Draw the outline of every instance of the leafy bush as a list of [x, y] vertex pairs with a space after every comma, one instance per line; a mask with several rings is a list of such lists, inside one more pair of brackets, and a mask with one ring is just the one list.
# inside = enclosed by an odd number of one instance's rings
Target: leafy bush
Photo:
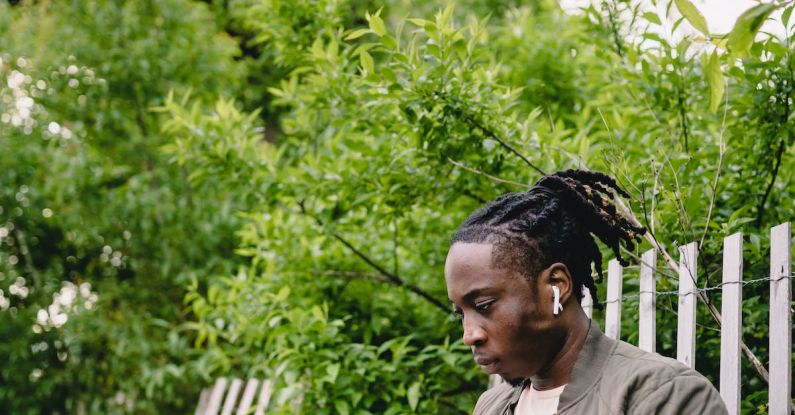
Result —
[[[467, 7], [412, 11], [405, 2], [393, 2], [376, 11], [356, 2], [307, 2], [241, 1], [200, 4], [174, 0], [155, 4], [96, 2], [0, 6], [0, 74], [5, 81], [0, 98], [15, 105], [2, 111], [2, 278], [8, 302], [2, 313], [4, 333], [26, 333], [0, 347], [12, 360], [0, 373], [12, 389], [0, 391], [0, 403], [16, 411], [189, 412], [197, 401], [198, 390], [217, 376], [268, 377], [278, 383], [274, 411], [318, 413], [467, 413], [487, 382], [473, 364], [444, 298], [443, 263], [451, 233], [469, 212], [501, 193], [524, 189], [544, 172], [577, 167], [608, 171], [635, 196], [629, 206], [668, 252], [689, 241], [700, 241], [700, 283], [718, 284], [722, 237], [743, 229], [749, 236], [745, 254], [747, 279], [766, 275], [767, 228], [792, 218], [793, 178], [792, 67], [792, 1], [758, 5], [742, 16], [729, 36], [710, 34], [696, 8], [686, 0], [652, 3], [652, 9], [626, 0], [601, 1], [570, 16], [549, 0], [523, 4], [470, 1]], [[745, 287], [744, 339], [760, 360], [766, 361], [767, 291], [762, 283]], [[715, 381], [718, 371], [717, 324], [701, 305], [697, 368]], [[743, 368], [744, 410], [765, 412], [766, 385], [750, 366]], [[659, 299], [658, 351], [674, 354], [673, 303]], [[777, 9], [785, 37], [761, 34], [758, 27]], [[623, 339], [636, 342], [635, 307], [627, 306]], [[674, 289], [677, 278], [660, 263], [659, 290]], [[68, 313], [48, 309], [53, 292]]]

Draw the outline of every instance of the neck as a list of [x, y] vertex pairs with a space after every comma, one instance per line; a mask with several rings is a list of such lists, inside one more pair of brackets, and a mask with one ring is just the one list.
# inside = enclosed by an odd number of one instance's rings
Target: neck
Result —
[[573, 307], [569, 306], [569, 313], [559, 316], [566, 319], [566, 326], [563, 343], [559, 353], [555, 356], [547, 367], [534, 376], [529, 377], [535, 390], [546, 390], [555, 388], [569, 383], [570, 377], [580, 351], [585, 343], [590, 325], [590, 321], [579, 307]]

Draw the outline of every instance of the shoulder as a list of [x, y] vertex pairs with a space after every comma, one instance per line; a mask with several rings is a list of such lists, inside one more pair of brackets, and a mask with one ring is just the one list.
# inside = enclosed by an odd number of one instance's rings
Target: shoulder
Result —
[[606, 366], [606, 371], [639, 375], [647, 377], [651, 380], [666, 381], [681, 376], [695, 376], [702, 377], [699, 373], [680, 362], [674, 359], [662, 356], [656, 353], [647, 352], [625, 342], [620, 341]]
[[628, 398], [627, 407], [629, 413], [677, 413], [695, 411], [690, 413], [721, 414], [727, 412], [718, 392], [708, 379], [695, 370], [674, 359], [645, 351], [620, 341], [603, 372], [603, 382], [608, 383], [620, 382], [625, 390], [630, 391]]
[[504, 382], [493, 387], [481, 394], [474, 409], [473, 415], [485, 415], [502, 413], [502, 411], [510, 402], [515, 392], [516, 388], [507, 383]]

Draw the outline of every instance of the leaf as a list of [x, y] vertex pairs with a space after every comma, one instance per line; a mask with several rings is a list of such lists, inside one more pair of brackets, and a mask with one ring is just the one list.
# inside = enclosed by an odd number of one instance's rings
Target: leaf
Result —
[[773, 39], [771, 39], [766, 45], [767, 50], [771, 52], [776, 56], [783, 57], [787, 56], [788, 50], [786, 47], [780, 44]]
[[366, 74], [370, 74], [374, 73], [374, 62], [372, 56], [365, 50], [360, 50], [360, 56], [361, 64], [363, 69]]
[[658, 13], [650, 12], [646, 12], [642, 15], [646, 20], [652, 23], [654, 23], [658, 25], [661, 25], [661, 20], [657, 14]]
[[724, 93], [724, 76], [722, 71], [717, 53], [717, 51], [713, 51], [708, 61], [706, 70], [708, 83], [710, 88], [710, 111], [715, 112], [720, 104], [720, 103]]
[[786, 8], [783, 12], [781, 18], [783, 24], [784, 24], [785, 28], [789, 28], [789, 20], [793, 11], [794, 8], [795, 10], [795, 4], [794, 4], [787, 7]]
[[417, 406], [419, 401], [419, 396], [421, 384], [419, 382], [415, 382], [409, 389], [407, 395], [408, 401], [412, 411], [416, 411]]
[[386, 29], [383, 20], [377, 14], [369, 16], [369, 26], [371, 31], [376, 34], [380, 37], [386, 34]]
[[290, 294], [290, 290], [289, 286], [283, 286], [279, 291], [277, 294], [276, 299], [277, 297], [278, 302], [282, 302], [286, 301]]
[[346, 415], [350, 414], [350, 408], [347, 402], [343, 400], [339, 399], [338, 399], [334, 401], [334, 405], [336, 410], [338, 414], [342, 415]]
[[319, 306], [316, 305], [311, 308], [311, 312], [314, 317], [319, 321], [325, 322], [326, 318], [325, 319], [325, 315], [322, 310]]
[[693, 4], [690, 0], [675, 0], [676, 6], [680, 12], [694, 28], [709, 37], [709, 30], [705, 18]]
[[367, 28], [362, 28], [364, 29], [359, 29], [354, 31], [347, 36], [346, 35], [345, 40], [353, 40], [370, 33], [372, 32], [371, 29]]
[[727, 46], [733, 57], [742, 57], [747, 55], [757, 33], [761, 26], [767, 18], [778, 6], [775, 4], [760, 4], [747, 10], [739, 16], [733, 28], [728, 36]]
[[643, 33], [642, 36], [645, 39], [652, 40], [658, 42], [663, 45], [668, 43], [662, 38], [662, 37], [655, 33], [649, 32], [647, 33]]
[[330, 365], [326, 367], [326, 372], [327, 372], [330, 383], [335, 383], [338, 376], [340, 368], [340, 364], [336, 363], [334, 364], [330, 364]]
[[433, 25], [433, 22], [430, 21], [425, 19], [413, 18], [408, 19], [408, 21], [417, 26], [422, 27], [423, 27], [430, 24]]
[[385, 48], [393, 50], [397, 50], [397, 43], [396, 39], [391, 36], [387, 35], [386, 35], [381, 38], [381, 40], [382, 44]]

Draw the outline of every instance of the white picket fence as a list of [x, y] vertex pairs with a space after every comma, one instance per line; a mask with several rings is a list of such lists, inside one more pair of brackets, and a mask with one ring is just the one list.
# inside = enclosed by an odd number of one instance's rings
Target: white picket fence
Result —
[[[262, 415], [266, 413], [273, 391], [273, 384], [270, 380], [261, 381], [253, 378], [247, 381], [244, 390], [242, 380], [234, 377], [231, 382], [222, 377], [217, 379], [212, 387], [203, 389], [194, 415], [217, 415], [220, 409], [222, 415], [244, 415], [249, 414], [256, 397], [257, 402], [254, 411], [254, 415]], [[244, 393], [238, 400], [242, 388]]]
[[[769, 403], [768, 414], [773, 415], [789, 415], [791, 410], [792, 362], [792, 324], [791, 293], [792, 267], [791, 224], [787, 222], [771, 228], [770, 270], [769, 277], [762, 279], [770, 282], [769, 345]], [[718, 288], [722, 290], [721, 331], [720, 392], [731, 414], [740, 414], [740, 392], [742, 313], [742, 288], [748, 281], [743, 281], [743, 239], [741, 233], [736, 233], [724, 239], [722, 283]], [[696, 309], [698, 301], [697, 276], [697, 242], [680, 247], [678, 299], [677, 350], [676, 359], [691, 367], [695, 367], [696, 343]], [[655, 353], [656, 332], [655, 319], [657, 290], [655, 274], [656, 254], [653, 250], [642, 254], [639, 276], [639, 348]], [[620, 335], [622, 300], [623, 269], [617, 260], [610, 260], [608, 268], [607, 291], [605, 317], [605, 335], [617, 339]], [[582, 304], [587, 316], [592, 317], [593, 302], [586, 288]]]

